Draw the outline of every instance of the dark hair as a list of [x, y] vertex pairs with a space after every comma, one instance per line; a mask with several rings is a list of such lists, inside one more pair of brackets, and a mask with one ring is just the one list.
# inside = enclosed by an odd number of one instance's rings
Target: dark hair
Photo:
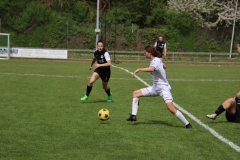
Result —
[[104, 44], [102, 40], [98, 40], [97, 43], [97, 44], [100, 43]]
[[150, 53], [155, 57], [159, 57], [160, 58], [161, 57], [161, 53], [158, 51], [156, 49], [153, 45], [149, 45], [145, 47], [145, 51], [149, 52]]

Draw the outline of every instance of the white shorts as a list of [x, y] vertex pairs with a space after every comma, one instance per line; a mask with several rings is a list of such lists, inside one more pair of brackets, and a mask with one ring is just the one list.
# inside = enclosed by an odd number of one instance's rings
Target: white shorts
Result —
[[166, 103], [173, 102], [173, 98], [171, 92], [170, 93], [171, 88], [170, 87], [165, 85], [162, 85], [158, 88], [154, 87], [156, 86], [151, 86], [146, 88], [142, 88], [141, 90], [144, 97], [152, 96], [156, 96], [158, 95], [162, 97], [165, 102]]

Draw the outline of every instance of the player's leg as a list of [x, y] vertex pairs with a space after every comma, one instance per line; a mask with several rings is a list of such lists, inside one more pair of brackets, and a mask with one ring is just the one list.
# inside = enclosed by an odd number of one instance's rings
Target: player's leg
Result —
[[93, 72], [93, 73], [89, 81], [86, 89], [86, 93], [84, 97], [81, 98], [81, 101], [83, 101], [87, 100], [91, 92], [92, 88], [93, 85], [96, 80], [100, 78], [99, 74], [97, 72]]
[[106, 73], [104, 74], [100, 74], [100, 76], [102, 80], [102, 86], [103, 88], [107, 94], [108, 98], [107, 97], [107, 102], [112, 102], [112, 93], [110, 91], [110, 86], [109, 88], [108, 83], [110, 79], [110, 73]]
[[[225, 102], [224, 101], [222, 105], [224, 110], [226, 110], [229, 114], [234, 115], [236, 111], [236, 102], [234, 98], [231, 98], [227, 99]], [[219, 112], [218, 116], [220, 114]]]
[[138, 89], [140, 90], [135, 90], [132, 94], [132, 113], [131, 113], [129, 118], [127, 118], [127, 121], [135, 121], [137, 120], [136, 117], [138, 111], [139, 105], [139, 103], [140, 99], [138, 98], [145, 96], [155, 96], [156, 94], [155, 89], [154, 91], [153, 87], [147, 87], [149, 88]]
[[106, 93], [107, 93], [108, 97], [107, 102], [112, 102], [112, 92], [111, 94], [110, 89], [108, 85], [108, 82], [106, 82], [102, 81], [102, 86]]
[[166, 105], [169, 111], [177, 117], [186, 127], [187, 128], [192, 128], [191, 124], [190, 124], [182, 113], [174, 107], [173, 102], [167, 102]]
[[178, 110], [174, 107], [172, 93], [171, 95], [170, 88], [168, 87], [163, 87], [161, 90], [160, 95], [163, 99], [165, 102], [167, 109], [179, 119], [186, 127], [187, 128], [192, 128], [191, 124], [187, 121], [184, 115]]
[[206, 115], [206, 117], [207, 117], [214, 120], [216, 119], [218, 115], [219, 115], [226, 110], [230, 115], [234, 115], [236, 111], [236, 102], [234, 98], [229, 98], [223, 102], [217, 109], [215, 112], [216, 113]]

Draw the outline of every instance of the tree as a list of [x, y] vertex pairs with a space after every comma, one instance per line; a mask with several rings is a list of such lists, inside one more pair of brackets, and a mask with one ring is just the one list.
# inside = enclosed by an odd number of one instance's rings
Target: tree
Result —
[[[168, 0], [168, 8], [171, 10], [179, 12], [189, 12], [192, 16], [196, 18], [199, 23], [199, 25], [209, 27], [207, 28], [218, 27], [227, 27], [233, 24], [233, 21], [235, 17], [235, 10], [236, 0], [227, 0], [229, 1], [223, 0], [177, 0], [179, 1], [173, 0]], [[240, 11], [238, 8], [237, 15], [237, 19], [239, 19], [240, 17]]]
[[51, 8], [55, 6], [58, 7], [58, 6], [62, 9], [67, 8], [76, 4], [77, 2], [77, 0], [40, 0], [38, 1], [42, 4], [47, 4], [48, 8]]

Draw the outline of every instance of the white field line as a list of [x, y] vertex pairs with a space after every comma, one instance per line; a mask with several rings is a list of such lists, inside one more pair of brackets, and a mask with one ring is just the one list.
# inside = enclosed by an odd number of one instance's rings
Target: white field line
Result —
[[[11, 75], [28, 76], [33, 76], [46, 77], [50, 77], [67, 78], [81, 78], [79, 79], [87, 78], [91, 78], [89, 77], [74, 76], [70, 76], [54, 75], [37, 74], [32, 74], [16, 73], [0, 73], [0, 75]], [[167, 79], [170, 81], [179, 81], [186, 82], [190, 81], [195, 82], [193, 81], [200, 82], [198, 81], [203, 82], [240, 82], [240, 79], [236, 80], [226, 79], [199, 79], [195, 80], [187, 79]], [[129, 80], [136, 80], [135, 78], [112, 78], [111, 76], [111, 79]], [[145, 80], [153, 80], [151, 79], [138, 79], [136, 75], [137, 80], [143, 81], [142, 82]], [[123, 70], [124, 70], [123, 68], [119, 67], [117, 68], [119, 68]], [[132, 74], [132, 73], [128, 71], [128, 72]]]
[[51, 77], [66, 78], [83, 78], [85, 77], [77, 76], [68, 76], [56, 75], [52, 75], [38, 74], [24, 74], [20, 73], [22, 74], [18, 73], [0, 73], [1, 74], [8, 75], [12, 75], [27, 76], [32, 76], [47, 77]]
[[[203, 127], [211, 133], [216, 137], [223, 142], [227, 144], [238, 152], [240, 152], [240, 147], [235, 144], [227, 139], [225, 138], [207, 125], [203, 123], [198, 119], [190, 113], [184, 109], [174, 102], [174, 106], [189, 117]], [[131, 74], [133, 73], [129, 71], [128, 70], [121, 67], [118, 67], [113, 65], [111, 66], [125, 71]], [[151, 86], [150, 85], [140, 78], [141, 77], [135, 76], [136, 78], [147, 86]]]
[[199, 79], [195, 80], [187, 79], [167, 79], [170, 81], [185, 81], [183, 82], [190, 81], [195, 81], [210, 82], [236, 82], [240, 81], [240, 79], [236, 80], [226, 79]]

